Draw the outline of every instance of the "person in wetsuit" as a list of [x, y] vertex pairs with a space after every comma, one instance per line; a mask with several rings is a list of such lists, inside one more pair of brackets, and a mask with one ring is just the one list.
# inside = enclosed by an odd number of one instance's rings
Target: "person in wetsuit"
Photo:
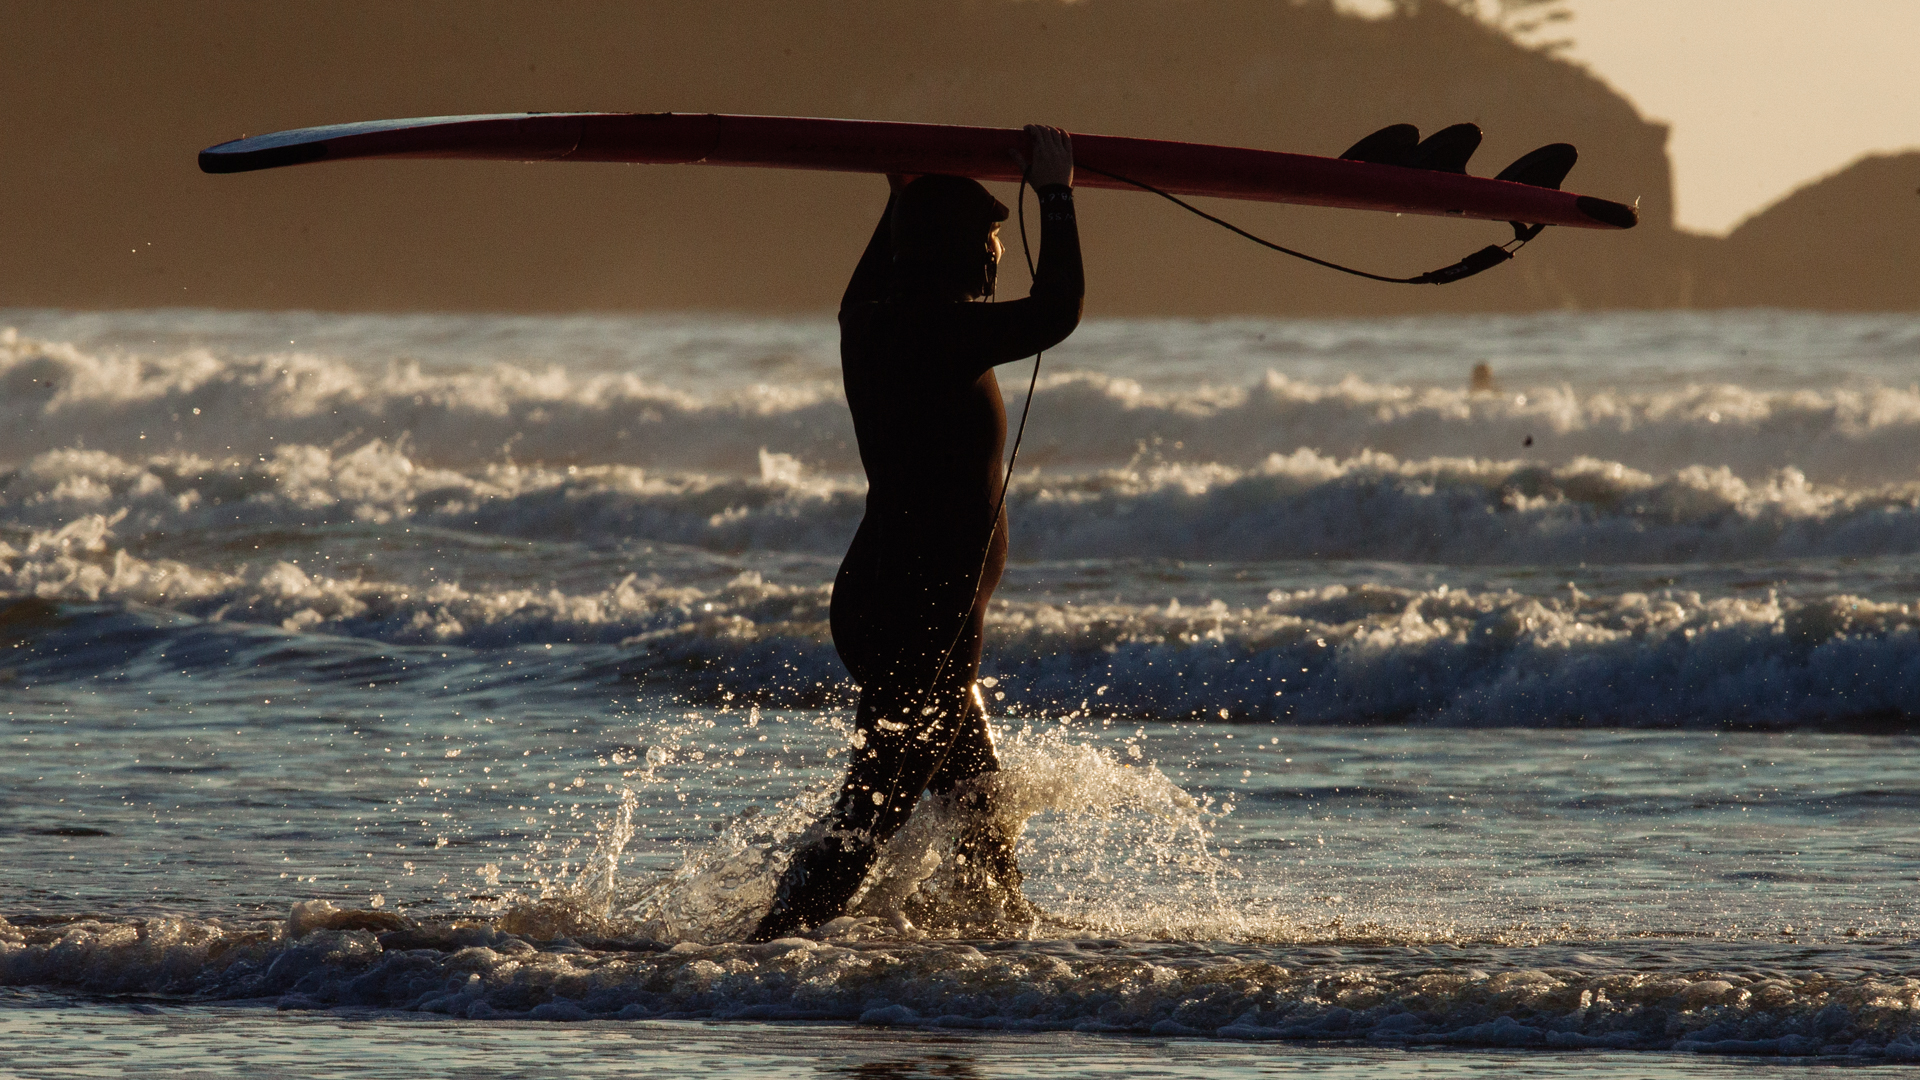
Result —
[[888, 838], [904, 825], [923, 790], [956, 800], [968, 821], [954, 847], [962, 878], [1016, 919], [1028, 915], [1011, 837], [995, 822], [984, 777], [998, 768], [977, 679], [986, 609], [1004, 567], [1008, 541], [1002, 491], [1006, 414], [994, 367], [1035, 355], [1069, 336], [1081, 316], [1084, 284], [1071, 188], [1072, 146], [1060, 130], [1029, 125], [1029, 179], [1041, 207], [1041, 254], [1027, 299], [988, 305], [1002, 248], [997, 229], [1009, 211], [974, 180], [930, 174], [904, 184], [890, 176], [893, 194], [844, 294], [839, 314], [844, 385], [869, 486], [865, 514], [835, 580], [830, 610], [834, 646], [861, 689], [849, 771], [818, 839], [796, 851], [752, 940], [772, 940], [841, 916]]

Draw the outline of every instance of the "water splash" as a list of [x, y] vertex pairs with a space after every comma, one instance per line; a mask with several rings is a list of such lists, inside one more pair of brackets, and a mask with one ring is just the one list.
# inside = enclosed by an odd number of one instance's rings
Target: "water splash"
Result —
[[[1140, 759], [1137, 737], [1104, 741], [1100, 730], [1031, 724], [999, 737], [1003, 770], [986, 779], [988, 799], [1004, 836], [1017, 838], [1030, 896], [1044, 906], [1037, 920], [1023, 911], [1017, 920], [990, 904], [968, 880], [953, 845], [970, 820], [949, 799], [926, 797], [906, 826], [883, 847], [866, 885], [850, 905], [851, 916], [822, 929], [825, 936], [905, 934], [1027, 936], [1037, 933], [1122, 933], [1138, 937], [1174, 936], [1200, 925], [1218, 926], [1235, 918], [1217, 885], [1235, 872], [1210, 846], [1213, 822], [1231, 810], [1185, 793], [1152, 763]], [[619, 809], [596, 824], [590, 857], [576, 864], [570, 846], [540, 850], [529, 860], [536, 891], [507, 905], [502, 929], [539, 936], [566, 933], [712, 943], [742, 940], [765, 911], [788, 860], [819, 829], [837, 786], [841, 762], [833, 762], [767, 810], [754, 804], [713, 824], [713, 838], [685, 852], [671, 870], [645, 877], [622, 872], [621, 858], [633, 834], [634, 788], [624, 788]], [[677, 792], [686, 780], [661, 773], [691, 741], [686, 735], [713, 726], [708, 718], [655, 729], [644, 766], [626, 774], [636, 786], [667, 785]], [[845, 734], [845, 718], [829, 714], [814, 721]], [[733, 761], [725, 756], [706, 768], [720, 769]]]
[[907, 826], [884, 847], [864, 893], [855, 899], [854, 912], [898, 923], [900, 913], [912, 912], [918, 925], [955, 932], [1098, 933], [1156, 936], [1177, 925], [1217, 916], [1221, 908], [1218, 878], [1233, 871], [1208, 847], [1217, 813], [1210, 798], [1196, 799], [1174, 784], [1155, 765], [1127, 756], [1138, 749], [1137, 737], [1101, 746], [1095, 732], [1064, 724], [1024, 726], [998, 740], [1003, 769], [988, 779], [988, 799], [1006, 836], [1019, 838], [1019, 860], [1027, 876], [1029, 899], [1040, 905], [1037, 920], [1026, 925], [997, 923], [972, 887], [952, 847], [967, 819], [952, 800], [926, 799]]

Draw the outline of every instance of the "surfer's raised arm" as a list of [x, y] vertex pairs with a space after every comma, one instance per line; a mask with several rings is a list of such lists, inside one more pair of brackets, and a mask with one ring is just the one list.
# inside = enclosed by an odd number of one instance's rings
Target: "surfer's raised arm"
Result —
[[1039, 202], [1042, 225], [1040, 252], [1028, 297], [1017, 301], [990, 305], [953, 305], [939, 315], [946, 324], [941, 340], [956, 343], [955, 359], [968, 369], [960, 373], [970, 377], [998, 365], [1026, 358], [1060, 343], [1075, 329], [1082, 314], [1085, 285], [1072, 191], [1073, 163], [1070, 137], [1062, 129], [1028, 125], [1030, 158], [1022, 163]]
[[[1077, 325], [1084, 286], [1072, 199], [1073, 160], [1070, 136], [1063, 129], [1031, 124], [1024, 128], [1029, 139], [1026, 156], [1016, 155], [1042, 208], [1041, 253], [1029, 299], [1041, 300], [1038, 304], [1017, 303], [997, 306], [995, 317], [965, 328], [966, 334], [988, 334], [988, 352], [997, 357], [992, 365], [1025, 357], [1061, 341]], [[903, 238], [896, 218], [903, 192], [916, 177], [888, 173], [889, 199], [843, 295], [840, 307], [897, 299], [896, 263], [902, 259]], [[998, 262], [1004, 244], [990, 221], [990, 262]], [[1007, 209], [989, 196], [992, 222], [1005, 219]], [[985, 295], [991, 295], [991, 275], [985, 285]], [[910, 220], [905, 229], [913, 233], [916, 222]]]

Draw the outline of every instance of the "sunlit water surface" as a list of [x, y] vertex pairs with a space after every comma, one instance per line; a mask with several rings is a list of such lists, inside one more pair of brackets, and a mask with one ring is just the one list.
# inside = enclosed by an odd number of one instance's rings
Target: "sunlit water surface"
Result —
[[[658, 1070], [925, 1076], [1256, 1075], [1281, 1068], [1357, 1076], [1502, 1070], [1713, 1075], [1738, 1056], [1920, 1061], [1919, 789], [1920, 537], [1920, 324], [1909, 318], [1736, 314], [1090, 325], [1048, 362], [1013, 506], [1015, 560], [990, 617], [986, 668], [1036, 923], [995, 922], [946, 889], [948, 821], [933, 804], [895, 841], [853, 915], [804, 940], [738, 945], [844, 765], [853, 696], [825, 631], [827, 588], [863, 495], [835, 382], [830, 322], [9, 312], [0, 351], [0, 675], [0, 1029], [20, 1076], [149, 1071], [539, 1074]], [[1465, 369], [1485, 359], [1500, 385], [1470, 393]]]

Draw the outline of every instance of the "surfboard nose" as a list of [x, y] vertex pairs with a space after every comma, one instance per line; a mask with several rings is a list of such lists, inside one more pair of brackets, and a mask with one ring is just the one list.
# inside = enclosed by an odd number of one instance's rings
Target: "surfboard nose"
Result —
[[1593, 220], [1614, 228], [1627, 229], [1635, 227], [1638, 222], [1637, 211], [1632, 207], [1619, 203], [1587, 196], [1578, 196], [1575, 201], [1577, 209]]

